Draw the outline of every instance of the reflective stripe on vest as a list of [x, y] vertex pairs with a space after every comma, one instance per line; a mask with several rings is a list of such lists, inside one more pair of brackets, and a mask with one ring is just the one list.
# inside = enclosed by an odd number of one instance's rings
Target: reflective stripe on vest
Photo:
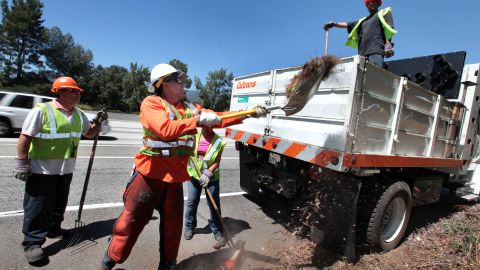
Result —
[[75, 158], [77, 153], [77, 148], [81, 137], [84, 124], [83, 121], [82, 112], [76, 108], [73, 114], [73, 119], [72, 124], [60, 110], [55, 109], [52, 102], [47, 103], [43, 103], [36, 105], [42, 110], [44, 122], [41, 131], [33, 136], [32, 142], [30, 146], [29, 155], [30, 159], [64, 159]]
[[[198, 146], [201, 135], [201, 131], [196, 135], [194, 156], [189, 162], [189, 166], [186, 168], [190, 176], [198, 180], [200, 177], [197, 172], [192, 163], [191, 164], [192, 160], [195, 160], [200, 171], [203, 171], [203, 169], [208, 169], [214, 162], [218, 155], [223, 149], [226, 144], [221, 137], [215, 134], [209, 147], [202, 161], [198, 161]], [[220, 179], [220, 170], [218, 166], [213, 173], [213, 178], [212, 180], [216, 181]]]
[[[389, 7], [379, 11], [377, 14], [384, 30], [385, 37], [387, 41], [391, 41], [392, 37], [398, 32], [390, 26], [386, 21], [384, 17], [389, 13], [391, 14], [392, 13], [392, 9], [393, 8]], [[365, 18], [360, 19], [351, 32], [349, 36], [345, 45], [348, 46], [355, 48], [358, 48], [358, 30], [360, 26], [367, 18], [368, 17], [363, 17]]]
[[[163, 141], [151, 131], [144, 127], [143, 145], [144, 145], [140, 152], [145, 155], [154, 157], [167, 156], [189, 156], [193, 155], [194, 139], [194, 135], [185, 135], [178, 138], [174, 141]], [[182, 116], [175, 107], [170, 104], [159, 97], [158, 97], [162, 103], [168, 114], [170, 120], [185, 119], [193, 117], [198, 112], [192, 103], [183, 103], [185, 110], [185, 114]]]

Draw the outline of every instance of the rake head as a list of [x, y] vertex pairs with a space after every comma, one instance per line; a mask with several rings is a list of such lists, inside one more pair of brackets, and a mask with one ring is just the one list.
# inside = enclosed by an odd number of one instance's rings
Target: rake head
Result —
[[84, 226], [85, 228], [85, 223], [79, 220], [75, 220], [75, 229], [74, 227], [75, 232], [71, 239], [67, 245], [66, 248], [68, 252], [68, 253], [72, 253], [74, 251], [74, 247], [75, 247], [81, 242], [82, 238], [82, 230]]

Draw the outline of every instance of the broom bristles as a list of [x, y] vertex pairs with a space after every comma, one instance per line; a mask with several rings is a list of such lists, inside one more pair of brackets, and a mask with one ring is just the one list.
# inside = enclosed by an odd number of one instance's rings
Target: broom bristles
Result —
[[316, 57], [305, 63], [302, 68], [302, 71], [294, 76], [289, 83], [286, 88], [286, 94], [287, 98], [294, 94], [298, 86], [300, 85], [307, 79], [319, 68], [323, 68], [325, 73], [324, 74], [324, 79], [327, 78], [331, 69], [338, 61], [337, 57], [330, 55], [320, 57]]

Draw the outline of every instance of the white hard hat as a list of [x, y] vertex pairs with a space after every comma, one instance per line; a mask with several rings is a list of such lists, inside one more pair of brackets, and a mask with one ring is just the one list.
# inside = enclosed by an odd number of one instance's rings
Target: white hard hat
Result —
[[155, 89], [155, 85], [158, 88], [166, 77], [174, 73], [179, 73], [180, 77], [183, 73], [172, 66], [168, 64], [163, 63], [155, 66], [152, 70], [150, 76], [150, 83], [148, 87], [148, 91], [153, 93]]

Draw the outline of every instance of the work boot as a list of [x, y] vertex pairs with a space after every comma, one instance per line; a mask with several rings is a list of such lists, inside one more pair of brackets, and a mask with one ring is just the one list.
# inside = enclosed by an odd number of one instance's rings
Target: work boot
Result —
[[113, 268], [116, 264], [116, 262], [108, 256], [108, 252], [106, 252], [104, 256], [98, 269], [99, 270], [109, 270], [113, 269]]
[[193, 238], [193, 234], [194, 236], [193, 230], [189, 229], [185, 229], [184, 232], [184, 236], [185, 240], [190, 240]]
[[40, 245], [32, 245], [34, 246], [25, 247], [24, 251], [24, 255], [28, 263], [35, 263], [40, 261], [46, 258], [46, 257], [43, 250]]
[[46, 236], [47, 238], [51, 238], [66, 239], [71, 237], [71, 235], [70, 231], [65, 229], [60, 228], [56, 228], [58, 229], [50, 230]]
[[174, 260], [172, 261], [170, 261], [160, 262], [160, 266], [159, 264], [158, 270], [175, 270], [176, 268], [176, 261]]
[[216, 241], [213, 246], [214, 249], [220, 249], [222, 247], [226, 245], [226, 240], [222, 234], [223, 233], [217, 233], [216, 235], [215, 233], [215, 237], [214, 235]]

